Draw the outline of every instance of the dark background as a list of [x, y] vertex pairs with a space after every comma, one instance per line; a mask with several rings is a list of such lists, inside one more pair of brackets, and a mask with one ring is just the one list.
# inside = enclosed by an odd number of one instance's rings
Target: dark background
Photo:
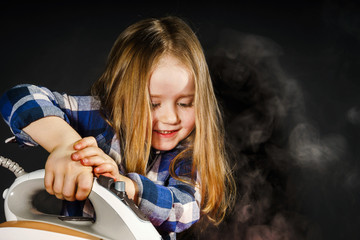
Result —
[[[229, 141], [236, 156], [232, 158], [236, 170], [241, 194], [232, 215], [217, 229], [211, 229], [211, 235], [228, 239], [251, 238], [251, 232], [262, 232], [264, 239], [268, 230], [272, 231], [273, 239], [318, 239], [359, 239], [360, 235], [360, 171], [359, 161], [360, 155], [358, 139], [360, 135], [360, 59], [360, 9], [356, 1], [298, 1], [292, 2], [262, 1], [206, 1], [200, 2], [170, 1], [166, 3], [129, 1], [125, 3], [62, 3], [50, 3], [15, 4], [4, 2], [0, 4], [0, 53], [1, 92], [19, 83], [31, 83], [48, 87], [52, 90], [72, 94], [85, 94], [103, 70], [108, 52], [119, 33], [128, 25], [147, 17], [157, 17], [170, 14], [182, 17], [193, 27], [201, 42], [209, 60], [211, 70], [214, 74], [215, 87], [225, 113]], [[277, 121], [258, 120], [263, 124], [255, 126], [243, 124], [247, 114], [243, 110], [249, 95], [242, 95], [244, 85], [238, 86], [239, 93], [234, 85], [242, 73], [248, 81], [254, 75], [257, 82], [252, 92], [264, 96], [251, 101], [260, 103], [245, 107], [260, 106], [260, 116], [276, 103], [275, 112], [270, 119], [281, 119]], [[17, 162], [29, 172], [44, 167], [47, 155], [42, 148], [20, 148], [15, 144], [0, 142], [0, 154]], [[247, 186], [246, 169], [255, 172], [258, 168], [265, 187], [255, 187], [250, 190], [254, 205], [267, 211], [258, 211], [258, 217], [248, 221], [241, 216], [246, 205], [241, 200], [247, 193], [241, 186]], [[14, 181], [14, 175], [5, 169], [0, 169], [2, 191]], [[5, 140], [12, 134], [4, 122], [0, 122], [1, 139]], [[264, 189], [268, 189], [270, 202], [263, 209], [259, 204]], [[258, 153], [272, 163], [251, 164]], [[263, 137], [268, 128], [272, 132], [256, 142], [252, 133], [260, 133]], [[282, 151], [269, 151], [269, 142]], [[254, 145], [261, 146], [250, 153], [247, 148]], [[5, 220], [2, 206], [0, 212], [0, 223]], [[244, 144], [246, 136], [250, 139], [250, 144]], [[245, 156], [246, 164], [240, 163]], [[212, 238], [205, 233], [203, 238]], [[272, 170], [267, 172], [265, 166]]]

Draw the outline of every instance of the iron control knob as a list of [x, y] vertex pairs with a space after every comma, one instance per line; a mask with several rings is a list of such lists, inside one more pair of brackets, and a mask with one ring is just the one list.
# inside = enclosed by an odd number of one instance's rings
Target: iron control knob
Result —
[[125, 182], [123, 181], [116, 181], [114, 184], [114, 189], [119, 192], [125, 192]]

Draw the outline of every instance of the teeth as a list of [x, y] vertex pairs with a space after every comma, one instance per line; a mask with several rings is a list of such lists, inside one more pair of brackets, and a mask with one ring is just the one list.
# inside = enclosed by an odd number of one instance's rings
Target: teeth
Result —
[[158, 131], [159, 133], [166, 134], [172, 133], [174, 131]]

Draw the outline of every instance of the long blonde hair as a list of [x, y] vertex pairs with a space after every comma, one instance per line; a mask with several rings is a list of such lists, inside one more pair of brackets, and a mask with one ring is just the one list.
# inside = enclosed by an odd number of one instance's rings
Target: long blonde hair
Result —
[[[192, 154], [193, 159], [192, 178], [195, 182], [196, 172], [199, 176], [202, 213], [217, 224], [221, 221], [232, 201], [235, 186], [230, 169], [227, 162], [224, 144], [224, 132], [221, 115], [213, 89], [208, 68], [201, 45], [195, 34], [185, 22], [177, 17], [170, 16], [158, 19], [145, 19], [130, 26], [122, 32], [112, 47], [104, 73], [93, 86], [92, 94], [100, 99], [102, 109], [107, 120], [119, 137], [122, 159], [127, 171], [145, 175], [151, 147], [152, 126], [150, 101], [148, 86], [151, 73], [161, 57], [167, 54], [178, 58], [189, 70], [193, 74], [195, 85], [195, 130], [187, 140], [189, 142], [188, 147], [185, 151]], [[173, 161], [169, 171], [172, 176], [179, 179], [175, 174], [175, 162], [181, 160], [180, 156]]]

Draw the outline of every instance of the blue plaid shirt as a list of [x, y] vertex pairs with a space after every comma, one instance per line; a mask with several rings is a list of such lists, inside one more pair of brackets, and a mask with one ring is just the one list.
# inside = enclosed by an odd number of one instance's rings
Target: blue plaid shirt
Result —
[[[5, 121], [9, 126], [17, 142], [22, 146], [26, 145], [33, 146], [39, 145], [28, 135], [21, 130], [35, 120], [48, 116], [57, 116], [62, 118], [74, 128], [82, 137], [91, 136], [95, 137], [100, 148], [106, 153], [119, 163], [119, 168], [121, 173], [126, 175], [137, 183], [139, 191], [139, 207], [147, 216], [159, 232], [172, 239], [176, 238], [176, 232], [180, 232], [186, 229], [199, 220], [200, 216], [200, 197], [198, 185], [196, 187], [177, 180], [171, 177], [169, 173], [169, 167], [170, 163], [180, 150], [180, 146], [170, 151], [162, 152], [158, 151], [155, 158], [148, 167], [146, 176], [135, 173], [126, 173], [121, 162], [119, 147], [119, 143], [115, 135], [113, 130], [100, 115], [100, 103], [91, 96], [71, 96], [50, 91], [49, 89], [32, 85], [25, 84], [16, 86], [5, 93], [0, 100], [0, 105], [1, 113]], [[191, 168], [191, 160], [185, 160], [176, 167], [175, 171], [179, 176], [189, 172]], [[184, 179], [189, 180], [184, 175]]]

